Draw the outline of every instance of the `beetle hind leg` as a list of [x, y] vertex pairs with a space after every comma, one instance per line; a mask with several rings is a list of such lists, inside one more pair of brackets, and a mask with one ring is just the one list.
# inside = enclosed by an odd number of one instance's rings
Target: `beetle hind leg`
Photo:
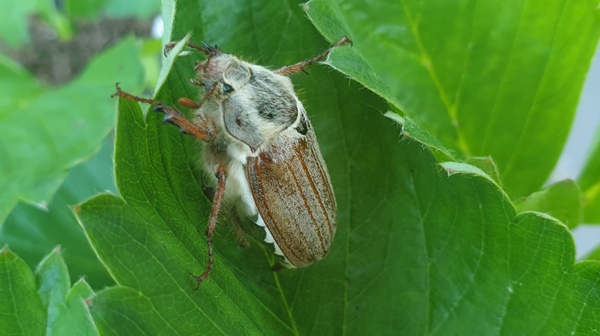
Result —
[[225, 166], [220, 165], [217, 170], [216, 176], [218, 180], [218, 185], [213, 200], [212, 207], [206, 231], [208, 250], [208, 262], [203, 273], [199, 276], [193, 275], [197, 282], [196, 290], [204, 280], [208, 277], [212, 270], [214, 262], [213, 257], [213, 245], [212, 241], [218, 215], [223, 199], [227, 174]]

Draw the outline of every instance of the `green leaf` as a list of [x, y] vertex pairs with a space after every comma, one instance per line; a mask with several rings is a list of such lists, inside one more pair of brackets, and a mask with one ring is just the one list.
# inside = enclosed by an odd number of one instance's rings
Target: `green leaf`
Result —
[[[312, 66], [309, 76], [297, 75], [293, 79], [314, 126], [336, 193], [339, 221], [336, 236], [327, 259], [305, 268], [272, 272], [273, 256], [260, 242], [252, 241], [249, 249], [239, 249], [225, 221], [219, 223], [215, 240], [215, 269], [197, 291], [191, 274], [199, 274], [206, 264], [207, 250], [203, 235], [210, 205], [202, 193], [196, 166], [198, 145], [171, 126], [161, 124], [161, 116], [150, 112], [145, 119], [137, 103], [120, 100], [115, 158], [117, 186], [121, 197], [103, 194], [81, 205], [78, 214], [94, 247], [120, 286], [98, 293], [92, 304], [92, 315], [104, 334], [352, 334], [363, 335], [398, 334], [484, 335], [491, 334], [593, 334], [600, 316], [599, 264], [595, 263], [574, 263], [574, 246], [569, 230], [555, 219], [541, 213], [525, 212], [518, 215], [506, 194], [480, 169], [460, 163], [438, 164], [428, 147], [417, 141], [406, 130], [406, 120], [387, 114], [404, 123], [402, 127], [379, 113], [387, 110], [387, 102], [325, 66]], [[277, 67], [304, 59], [328, 48], [297, 7], [278, 2], [225, 2], [218, 6], [205, 2], [179, 1], [176, 8], [172, 39], [181, 39], [191, 29], [193, 42], [203, 40], [220, 45], [224, 50]], [[197, 99], [200, 93], [186, 81], [197, 57], [179, 57], [157, 96], [168, 104], [183, 96]], [[357, 55], [366, 52], [356, 43]], [[328, 61], [338, 69], [334, 55]]]
[[[68, 175], [66, 171], [78, 163], [87, 159], [97, 152], [101, 141], [111, 129], [114, 121], [113, 100], [109, 97], [114, 91], [114, 84], [117, 77], [123, 82], [131, 87], [138, 88], [142, 82], [142, 69], [139, 63], [139, 46], [134, 40], [129, 39], [109, 50], [94, 60], [80, 78], [57, 90], [46, 90], [40, 95], [32, 94], [28, 90], [17, 91], [7, 104], [0, 104], [0, 107], [19, 107], [0, 111], [0, 135], [0, 184], [3, 188], [0, 198], [0, 222], [3, 222], [10, 211], [20, 200], [36, 203], [44, 207]], [[11, 80], [2, 78], [0, 82]]]
[[102, 13], [101, 9], [105, 7], [110, 0], [88, 0], [84, 1], [76, 0], [65, 0], [64, 5], [65, 11], [67, 15], [71, 20], [79, 18], [80, 19], [84, 19], [93, 20], [98, 18]]
[[65, 298], [70, 286], [67, 267], [60, 253], [60, 249], [57, 248], [41, 261], [36, 271], [38, 287], [38, 292], [41, 298], [43, 304], [48, 310], [48, 324], [52, 326], [55, 322], [59, 312], [59, 306]]
[[2, 333], [8, 335], [43, 335], [45, 328], [47, 316], [46, 311], [38, 295], [34, 276], [23, 260], [19, 258], [7, 248], [5, 247], [0, 250], [0, 324], [2, 327]]
[[53, 30], [57, 36], [60, 41], [67, 41], [73, 37], [73, 31], [70, 23], [67, 18], [62, 11], [57, 8], [56, 2], [52, 0], [36, 0], [36, 14], [40, 16]]
[[60, 253], [58, 247], [41, 262], [36, 271], [38, 283], [38, 292], [44, 305], [48, 312], [47, 331], [47, 335], [97, 335], [97, 332], [85, 301], [89, 297], [93, 295], [92, 289], [82, 280], [78, 281], [70, 290], [70, 281], [67, 267]]
[[584, 221], [588, 223], [600, 223], [600, 127], [599, 127], [593, 144], [588, 154], [588, 158], [578, 179], [584, 198]]
[[71, 207], [91, 197], [101, 191], [109, 191], [116, 192], [112, 175], [113, 137], [108, 137], [104, 141], [99, 153], [90, 160], [73, 168], [65, 181], [49, 204], [47, 210], [23, 203], [17, 205], [0, 228], [0, 244], [7, 244], [32, 268], [57, 245], [61, 245], [62, 255], [71, 270], [71, 282], [76, 282], [81, 276], [86, 276], [90, 284], [95, 288], [100, 288], [114, 283], [92, 250], [81, 228], [73, 214]]
[[19, 48], [30, 41], [28, 21], [30, 16], [35, 14], [42, 18], [54, 31], [61, 40], [65, 40], [71, 38], [72, 32], [70, 24], [62, 13], [58, 10], [54, 1], [50, 0], [22, 0], [18, 1], [8, 1], [3, 3], [2, 9], [5, 17], [0, 23], [0, 38], [13, 48]]
[[106, 11], [107, 15], [115, 17], [134, 17], [147, 18], [153, 15], [159, 14], [160, 9], [160, 1], [134, 0], [126, 1], [126, 2], [118, 0], [111, 0], [107, 2]]
[[160, 40], [155, 39], [153, 40], [144, 40], [142, 47], [142, 57], [141, 62], [144, 68], [146, 87], [152, 88], [157, 86], [157, 81], [161, 68], [160, 64], [157, 61], [156, 55], [162, 53], [162, 45]]
[[[168, 334], [177, 334], [177, 329], [169, 325], [169, 321], [164, 320], [159, 313], [154, 309], [148, 297], [141, 293], [129, 288], [123, 287], [110, 288], [98, 293], [99, 295], [94, 299], [90, 308], [99, 329], [102, 335], [133, 335], [156, 334], [160, 332], [165, 332]], [[207, 326], [199, 326], [194, 334], [209, 334]], [[180, 323], [189, 323], [189, 321], [183, 321]]]
[[519, 212], [528, 211], [537, 211], [546, 213], [558, 219], [568, 227], [572, 229], [581, 223], [583, 206], [581, 198], [582, 198], [579, 188], [573, 180], [563, 180], [547, 187], [524, 198], [519, 199], [515, 201], [515, 206]]
[[15, 110], [19, 109], [28, 104], [30, 100], [36, 99], [42, 93], [47, 89], [40, 83], [19, 64], [4, 55], [0, 54], [0, 90], [5, 93], [0, 100], [0, 120], [3, 120], [10, 113]]
[[57, 335], [97, 335], [99, 334], [88, 308], [89, 298], [95, 294], [92, 289], [82, 278], [74, 284], [66, 298], [65, 302], [66, 308], [63, 308], [63, 313], [52, 328], [50, 333]]
[[598, 42], [600, 30], [597, 0], [573, 1], [517, 0], [508, 2], [501, 0], [480, 2], [473, 0], [449, 1], [359, 1], [312, 0], [304, 6], [309, 17], [322, 34], [331, 42], [343, 35], [351, 37], [360, 55], [382, 79], [374, 78], [372, 72], [358, 71], [357, 62], [338, 62], [333, 53], [331, 59], [338, 69], [384, 97], [439, 139], [443, 145], [467, 156], [492, 156], [498, 167], [503, 184], [511, 197], [523, 196], [539, 189], [546, 180], [557, 161], [568, 134], [585, 76]]
[[14, 48], [22, 45], [29, 41], [29, 38], [27, 20], [28, 16], [34, 11], [37, 0], [23, 0], [19, 1], [11, 1], [3, 2], [2, 6], [4, 15], [3, 20], [0, 20], [0, 38], [6, 42], [10, 46]]
[[88, 307], [84, 300], [93, 295], [93, 290], [82, 280], [78, 281], [69, 291], [70, 285], [68, 271], [58, 247], [44, 259], [36, 269], [37, 284], [31, 271], [22, 260], [6, 248], [0, 251], [0, 319], [3, 335], [40, 335], [44, 334], [49, 335], [99, 335], [91, 318]]

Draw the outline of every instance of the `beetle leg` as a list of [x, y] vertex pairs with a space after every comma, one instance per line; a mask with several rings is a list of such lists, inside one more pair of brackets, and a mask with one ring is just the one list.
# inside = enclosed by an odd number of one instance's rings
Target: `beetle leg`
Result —
[[135, 96], [121, 90], [118, 82], [116, 85], [117, 92], [111, 97], [117, 96], [120, 98], [126, 99], [138, 102], [146, 103], [157, 106], [152, 111], [164, 112], [165, 116], [162, 122], [174, 124], [179, 127], [182, 132], [196, 137], [201, 140], [208, 141], [213, 137], [215, 133], [214, 129], [207, 124], [199, 125], [193, 123], [186, 119], [184, 115], [180, 111], [175, 108], [167, 106], [162, 102], [157, 100], [144, 98]]
[[217, 170], [216, 176], [218, 180], [218, 184], [216, 192], [214, 196], [211, 212], [206, 232], [208, 247], [208, 263], [203, 273], [199, 276], [194, 276], [199, 286], [208, 277], [213, 267], [213, 246], [212, 241], [214, 230], [216, 226], [216, 222], [223, 198], [224, 194], [227, 174], [225, 166], [220, 165]]
[[[223, 53], [217, 45], [211, 46], [203, 42], [202, 41], [202, 45], [197, 45], [193, 43], [187, 42], [186, 46], [192, 49], [195, 49], [207, 55], [212, 56], [217, 55]], [[163, 53], [166, 57], [175, 46], [178, 42], [179, 41], [174, 41], [166, 44]]]
[[320, 61], [329, 55], [333, 49], [342, 45], [348, 43], [352, 44], [352, 41], [345, 36], [332, 47], [326, 50], [322, 53], [313, 58], [299, 62], [295, 64], [283, 67], [274, 71], [276, 73], [282, 75], [288, 75], [296, 73], [301, 71], [306, 72], [304, 68]]

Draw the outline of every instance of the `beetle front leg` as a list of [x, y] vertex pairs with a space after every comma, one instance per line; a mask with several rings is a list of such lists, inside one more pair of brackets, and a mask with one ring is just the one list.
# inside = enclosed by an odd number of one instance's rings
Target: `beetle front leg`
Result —
[[118, 82], [116, 85], [117, 92], [111, 96], [117, 96], [120, 98], [126, 99], [138, 102], [146, 103], [157, 106], [152, 111], [164, 112], [165, 116], [162, 122], [170, 123], [179, 127], [182, 132], [188, 134], [205, 141], [209, 141], [215, 134], [214, 128], [206, 123], [203, 125], [198, 125], [190, 121], [176, 108], [167, 106], [162, 102], [157, 100], [144, 98], [135, 96], [121, 90]]
[[212, 241], [217, 219], [221, 205], [224, 196], [227, 173], [225, 166], [221, 166], [218, 167], [216, 175], [218, 182], [217, 188], [213, 200], [211, 212], [206, 232], [208, 247], [208, 263], [203, 273], [199, 276], [194, 276], [197, 282], [197, 289], [203, 281], [207, 278], [212, 270], [214, 261], [213, 260], [213, 246]]
[[274, 71], [276, 73], [282, 75], [288, 75], [296, 73], [301, 71], [305, 72], [304, 68], [320, 61], [329, 55], [333, 49], [342, 45], [348, 43], [352, 44], [352, 41], [345, 36], [333, 46], [325, 51], [319, 55], [313, 58], [299, 62], [295, 64], [283, 67]]
[[[193, 43], [189, 42], [185, 44], [189, 48], [197, 50], [205, 54], [210, 56], [214, 56], [223, 53], [217, 45], [211, 46], [203, 42], [202, 41], [202, 45], [197, 45]], [[166, 44], [163, 51], [164, 56], [167, 56], [170, 52], [175, 46], [179, 41], [173, 41]]]

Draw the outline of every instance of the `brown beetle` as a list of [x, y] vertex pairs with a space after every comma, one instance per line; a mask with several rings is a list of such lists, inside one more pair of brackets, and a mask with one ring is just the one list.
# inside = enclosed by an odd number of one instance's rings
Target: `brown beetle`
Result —
[[[216, 190], [206, 192], [214, 199], [206, 233], [209, 249], [208, 263], [204, 272], [196, 278], [199, 283], [206, 279], [213, 267], [212, 239], [221, 203], [225, 202], [237, 216], [251, 218], [266, 231], [265, 241], [274, 244], [275, 253], [283, 256], [286, 264], [295, 267], [304, 267], [325, 258], [333, 239], [337, 222], [337, 207], [328, 172], [318, 146], [315, 134], [302, 103], [298, 100], [288, 75], [296, 73], [326, 57], [332, 48], [313, 58], [274, 71], [243, 61], [212, 46], [187, 43], [188, 47], [203, 52], [209, 58], [195, 66], [196, 77], [190, 80], [193, 84], [204, 88], [205, 94], [199, 104], [187, 98], [178, 99], [181, 105], [195, 110], [193, 121], [187, 120], [180, 111], [159, 101], [137, 97], [122, 91], [117, 83], [117, 92], [113, 96], [156, 105], [154, 110], [165, 113], [165, 121], [176, 125], [184, 132], [205, 142], [203, 164], [205, 171], [216, 178]], [[351, 42], [344, 36], [334, 47]], [[170, 43], [164, 48], [167, 53], [175, 44]]]

